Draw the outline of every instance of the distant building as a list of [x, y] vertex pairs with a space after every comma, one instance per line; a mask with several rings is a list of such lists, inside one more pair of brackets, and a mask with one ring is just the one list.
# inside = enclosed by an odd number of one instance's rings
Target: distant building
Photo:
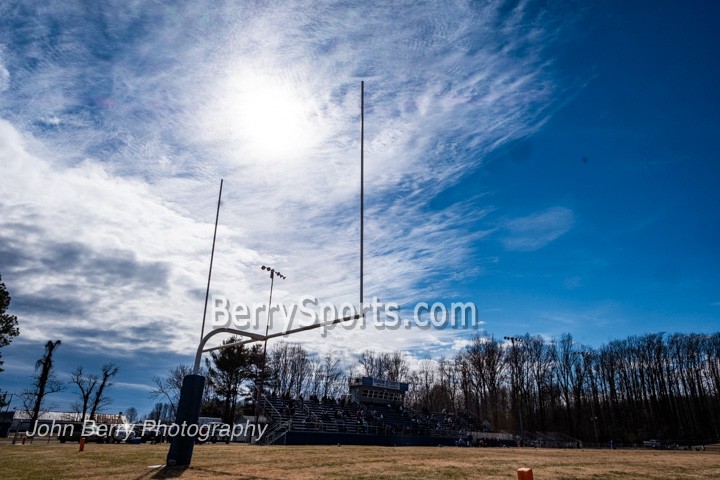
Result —
[[[14, 410], [16, 411], [2, 412], [0, 415], [0, 424], [6, 428], [0, 428], [0, 436], [7, 436], [8, 433], [13, 433], [18, 431], [22, 432], [26, 430], [30, 427], [30, 416], [24, 411]], [[74, 422], [82, 422], [81, 414], [73, 412], [45, 412], [40, 414], [38, 420], [38, 424], [62, 424]], [[125, 417], [122, 412], [114, 414], [96, 414], [94, 419], [97, 424], [118, 424], [127, 422]]]

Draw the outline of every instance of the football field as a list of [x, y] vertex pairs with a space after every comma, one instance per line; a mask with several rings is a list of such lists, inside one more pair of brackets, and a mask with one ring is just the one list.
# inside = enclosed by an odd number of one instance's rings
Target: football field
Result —
[[716, 451], [593, 450], [589, 449], [573, 450], [521, 448], [390, 447], [342, 446], [252, 446], [244, 444], [212, 444], [196, 446], [192, 466], [187, 469], [167, 469], [163, 467], [168, 445], [109, 445], [87, 444], [83, 452], [78, 452], [78, 444], [37, 444], [31, 445], [14, 445], [4, 444], [0, 446], [0, 477], [4, 479], [142, 479], [165, 478], [200, 479], [222, 478], [235, 479], [406, 479], [515, 479], [517, 468], [528, 467], [533, 469], [535, 479], [697, 479], [720, 478], [720, 454]]

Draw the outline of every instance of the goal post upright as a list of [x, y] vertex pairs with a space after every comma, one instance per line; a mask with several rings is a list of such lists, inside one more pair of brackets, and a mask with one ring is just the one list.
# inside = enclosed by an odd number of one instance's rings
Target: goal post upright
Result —
[[[263, 335], [232, 328], [218, 328], [204, 334], [206, 316], [212, 267], [222, 191], [223, 180], [221, 180], [215, 223], [215, 227], [208, 278], [200, 342], [197, 349], [192, 373], [184, 377], [179, 399], [175, 422], [179, 425], [189, 425], [198, 423], [206, 378], [199, 374], [202, 354], [220, 349], [257, 342], [265, 342], [269, 339], [333, 325], [364, 317], [364, 154], [364, 81], [361, 81], [361, 97], [360, 186], [360, 241], [359, 310], [356, 314], [324, 322], [320, 322], [286, 331]], [[188, 467], [191, 462], [195, 440], [195, 436], [185, 434], [183, 429], [183, 434], [172, 437], [166, 461], [167, 467]], [[224, 333], [228, 333], [248, 338], [233, 343], [206, 348], [207, 343], [212, 337]]]

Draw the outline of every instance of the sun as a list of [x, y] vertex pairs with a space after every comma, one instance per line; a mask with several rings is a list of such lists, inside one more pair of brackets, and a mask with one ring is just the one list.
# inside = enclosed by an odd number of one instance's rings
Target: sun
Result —
[[303, 155], [316, 143], [318, 134], [317, 121], [317, 114], [313, 106], [313, 102], [301, 93], [300, 89], [285, 80], [268, 76], [254, 75], [246, 75], [232, 81], [226, 105], [228, 111], [227, 126], [233, 130], [240, 143], [254, 155], [269, 158], [290, 158]]

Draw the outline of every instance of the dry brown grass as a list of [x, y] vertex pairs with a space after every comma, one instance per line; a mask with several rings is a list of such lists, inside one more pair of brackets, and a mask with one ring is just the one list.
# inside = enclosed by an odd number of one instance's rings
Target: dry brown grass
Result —
[[433, 447], [294, 446], [202, 445], [195, 448], [192, 466], [186, 470], [161, 468], [167, 453], [168, 445], [86, 445], [84, 453], [78, 452], [78, 444], [0, 445], [0, 477], [6, 479], [139, 479], [166, 478], [199, 479], [221, 478], [236, 479], [277, 479], [290, 480], [313, 479], [461, 479], [466, 478], [515, 479], [518, 467], [532, 467], [536, 480], [555, 479], [697, 479], [720, 478], [720, 453], [687, 451], [515, 449], [492, 449]]

